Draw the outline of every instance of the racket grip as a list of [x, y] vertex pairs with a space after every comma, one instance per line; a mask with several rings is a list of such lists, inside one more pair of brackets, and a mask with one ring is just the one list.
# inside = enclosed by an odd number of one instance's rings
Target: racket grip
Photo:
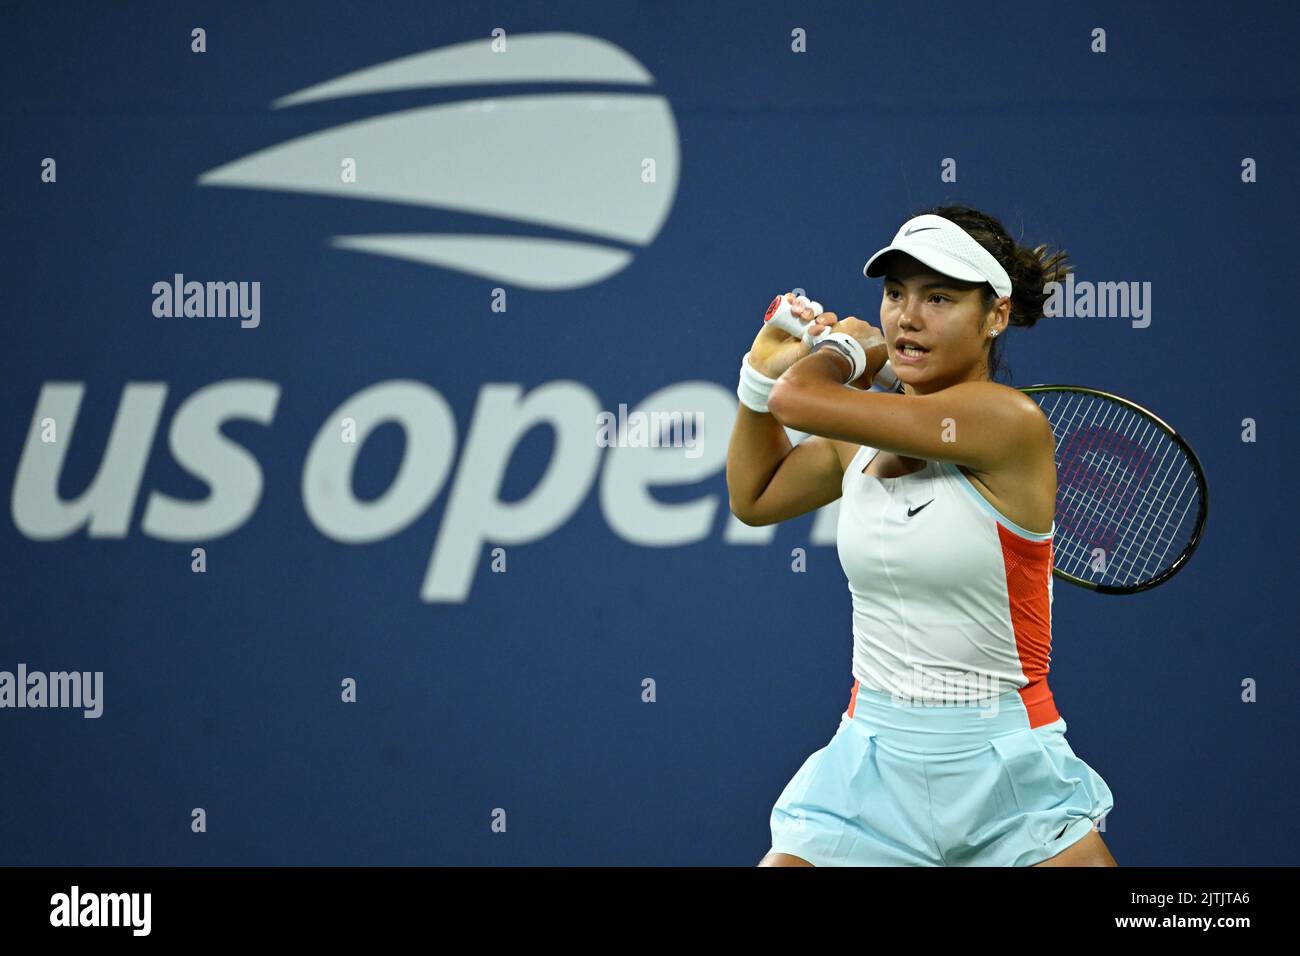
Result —
[[[768, 308], [764, 318], [764, 323], [770, 323], [794, 337], [802, 339], [804, 343], [810, 345], [831, 330], [827, 329], [817, 336], [810, 336], [807, 331], [814, 323], [812, 322], [804, 323], [797, 318], [791, 309], [789, 301], [782, 295], [778, 295], [772, 302]], [[815, 313], [819, 314], [822, 310], [819, 303], [811, 302]]]
[[890, 364], [887, 361], [873, 379], [874, 384], [891, 391], [902, 391], [899, 381]]

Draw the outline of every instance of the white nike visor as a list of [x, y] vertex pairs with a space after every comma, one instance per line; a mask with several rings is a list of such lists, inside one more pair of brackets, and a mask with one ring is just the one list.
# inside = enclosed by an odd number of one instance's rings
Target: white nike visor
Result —
[[1008, 274], [997, 259], [954, 222], [938, 215], [926, 214], [911, 218], [899, 229], [890, 245], [877, 251], [865, 264], [863, 274], [867, 277], [884, 276], [883, 257], [890, 252], [901, 252], [913, 257], [938, 273], [969, 282], [987, 281], [999, 296], [1009, 296], [1012, 291], [1012, 284]]

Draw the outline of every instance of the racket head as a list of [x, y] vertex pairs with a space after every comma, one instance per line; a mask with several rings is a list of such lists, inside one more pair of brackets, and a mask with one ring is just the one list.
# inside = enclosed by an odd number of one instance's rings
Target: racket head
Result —
[[1056, 441], [1057, 491], [1053, 574], [1066, 581], [1104, 594], [1134, 594], [1166, 582], [1185, 566], [1201, 540], [1208, 512], [1208, 487], [1201, 462], [1188, 442], [1171, 425], [1137, 403], [1101, 390], [1075, 385], [1036, 385], [1018, 389], [1034, 399], [1048, 418]]

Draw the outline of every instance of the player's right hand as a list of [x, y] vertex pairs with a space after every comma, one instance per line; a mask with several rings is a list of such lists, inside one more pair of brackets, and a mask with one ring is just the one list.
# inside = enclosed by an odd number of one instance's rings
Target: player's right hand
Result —
[[[750, 347], [749, 361], [756, 371], [771, 378], [777, 378], [800, 359], [811, 353], [811, 348], [800, 338], [795, 337], [769, 323], [765, 323]], [[798, 297], [794, 292], [786, 292], [784, 298], [790, 303], [792, 311], [800, 321], [817, 323], [808, 331], [815, 337], [823, 327], [834, 325], [838, 319], [834, 313], [826, 312], [815, 315], [806, 297]]]

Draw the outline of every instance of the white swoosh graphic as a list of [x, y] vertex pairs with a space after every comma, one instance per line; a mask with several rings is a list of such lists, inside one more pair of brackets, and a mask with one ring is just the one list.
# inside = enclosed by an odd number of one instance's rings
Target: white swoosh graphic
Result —
[[478, 39], [404, 57], [338, 77], [279, 98], [270, 105], [274, 108], [361, 94], [432, 87], [509, 82], [590, 82], [652, 84], [654, 78], [641, 64], [616, 45], [600, 38], [581, 34], [558, 32], [507, 36], [505, 52], [493, 52], [488, 38]]
[[[645, 244], [656, 235], [668, 213], [677, 186], [678, 156], [676, 128], [666, 99], [652, 94], [556, 94], [472, 100], [405, 110], [328, 129], [262, 150], [200, 175], [199, 185], [233, 186], [398, 202], [487, 215], [573, 230], [620, 241]], [[357, 182], [342, 182], [340, 162], [345, 156], [357, 160]], [[646, 156], [656, 159], [657, 183], [641, 182], [641, 162]]]
[[600, 281], [624, 268], [633, 258], [632, 253], [611, 247], [564, 240], [512, 236], [411, 234], [407, 235], [364, 235], [335, 237], [330, 244], [336, 247], [374, 253], [424, 264], [444, 267], [492, 279], [508, 276], [513, 284], [523, 288], [553, 291], [574, 288]]
[[[406, 109], [335, 126], [263, 149], [199, 175], [198, 184], [399, 203], [491, 217], [586, 234], [594, 241], [495, 235], [411, 234], [334, 236], [332, 246], [439, 266], [535, 289], [567, 289], [600, 281], [625, 267], [634, 258], [630, 250], [602, 245], [599, 239], [644, 247], [655, 238], [671, 210], [680, 174], [679, 136], [668, 100], [650, 92], [555, 93], [470, 99]], [[646, 84], [654, 79], [637, 61], [608, 41], [576, 34], [552, 33], [509, 38], [507, 53], [493, 53], [487, 40], [472, 41], [384, 63], [287, 95], [274, 103], [279, 106], [380, 91], [476, 82], [581, 80]], [[356, 181], [344, 183], [341, 174], [344, 159], [356, 162]], [[654, 160], [654, 182], [642, 181], [644, 161]]]

